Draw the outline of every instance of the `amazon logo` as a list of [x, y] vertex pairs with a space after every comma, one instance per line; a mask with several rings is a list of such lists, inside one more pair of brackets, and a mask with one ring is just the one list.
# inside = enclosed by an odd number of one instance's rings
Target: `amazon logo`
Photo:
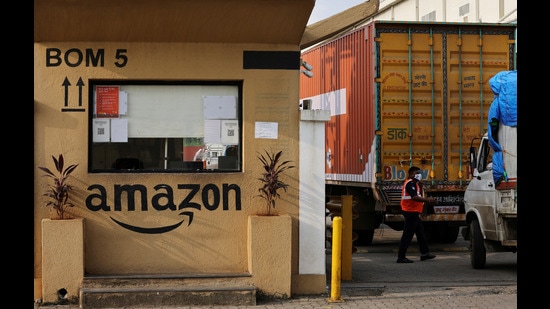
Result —
[[[123, 222], [110, 216], [111, 220], [121, 227], [137, 233], [148, 234], [160, 234], [169, 232], [181, 226], [187, 221], [186, 226], [190, 226], [193, 220], [194, 213], [188, 209], [199, 211], [205, 210], [210, 211], [218, 210], [221, 206], [222, 211], [229, 211], [231, 205], [237, 211], [241, 211], [241, 191], [239, 186], [235, 184], [222, 184], [221, 190], [216, 184], [207, 184], [202, 187], [198, 184], [178, 184], [176, 190], [167, 184], [156, 184], [150, 200], [147, 187], [141, 184], [125, 185], [115, 184], [113, 189], [114, 199], [114, 205], [108, 205], [109, 195], [104, 186], [97, 184], [93, 184], [86, 189], [91, 192], [86, 199], [86, 207], [91, 211], [123, 212], [123, 205], [126, 205], [125, 211], [136, 211], [136, 199], [139, 194], [140, 211], [172, 211], [176, 212], [184, 210], [178, 214], [182, 219], [171, 225], [154, 227], [143, 227], [127, 222]], [[201, 203], [193, 202], [196, 198], [200, 199]], [[122, 196], [126, 197], [124, 204]]]

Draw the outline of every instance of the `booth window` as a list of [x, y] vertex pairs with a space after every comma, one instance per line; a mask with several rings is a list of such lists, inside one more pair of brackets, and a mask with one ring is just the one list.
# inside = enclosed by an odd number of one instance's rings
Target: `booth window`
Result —
[[89, 84], [90, 119], [89, 124], [89, 172], [149, 173], [168, 172], [195, 173], [241, 171], [242, 113], [242, 81], [230, 82], [176, 82], [112, 80], [91, 80]]

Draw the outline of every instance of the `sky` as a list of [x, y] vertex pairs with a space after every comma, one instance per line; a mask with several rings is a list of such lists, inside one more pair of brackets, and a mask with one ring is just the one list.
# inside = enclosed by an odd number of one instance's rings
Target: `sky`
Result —
[[341, 12], [347, 9], [357, 5], [366, 1], [367, 0], [316, 0], [315, 4], [307, 24], [311, 24], [319, 21]]

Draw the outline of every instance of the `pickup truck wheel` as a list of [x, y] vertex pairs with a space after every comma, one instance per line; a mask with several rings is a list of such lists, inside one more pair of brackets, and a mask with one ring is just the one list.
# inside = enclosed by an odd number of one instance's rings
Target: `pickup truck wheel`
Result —
[[470, 252], [471, 264], [474, 269], [484, 269], [486, 262], [486, 250], [481, 230], [479, 223], [477, 219], [473, 219], [470, 224], [470, 229], [471, 233], [470, 238]]

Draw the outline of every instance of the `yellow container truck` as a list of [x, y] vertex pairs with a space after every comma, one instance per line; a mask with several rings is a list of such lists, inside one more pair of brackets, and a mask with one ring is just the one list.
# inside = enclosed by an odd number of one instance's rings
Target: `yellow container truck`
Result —
[[431, 241], [451, 243], [457, 239], [460, 227], [466, 224], [464, 193], [471, 177], [468, 166], [470, 141], [475, 138], [481, 138], [487, 130], [487, 115], [493, 96], [488, 80], [499, 72], [515, 69], [516, 24], [510, 24], [373, 21], [303, 51], [302, 60], [312, 67], [313, 77], [300, 76], [300, 103], [307, 102], [311, 109], [331, 110], [331, 119], [325, 124], [325, 184], [327, 196], [353, 195], [356, 214], [353, 221], [353, 231], [359, 236], [354, 244], [367, 245], [371, 243], [374, 231], [383, 223], [395, 230], [402, 230], [403, 222], [400, 206], [401, 190], [409, 167], [415, 165], [421, 169], [428, 196], [435, 197], [438, 203], [426, 207], [422, 216]]

